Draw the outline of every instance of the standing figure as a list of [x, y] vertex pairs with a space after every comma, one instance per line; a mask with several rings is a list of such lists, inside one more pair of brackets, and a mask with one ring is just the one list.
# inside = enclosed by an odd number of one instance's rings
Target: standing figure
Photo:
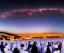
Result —
[[34, 41], [31, 51], [31, 53], [38, 53], [38, 49], [36, 45], [36, 42]]
[[0, 46], [1, 52], [6, 53], [4, 51], [5, 45], [4, 47], [3, 43], [2, 41]]

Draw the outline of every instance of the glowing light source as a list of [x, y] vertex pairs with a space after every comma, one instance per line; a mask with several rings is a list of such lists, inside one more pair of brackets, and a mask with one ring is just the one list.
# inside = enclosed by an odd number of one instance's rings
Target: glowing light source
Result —
[[29, 15], [32, 15], [32, 12], [28, 12]]

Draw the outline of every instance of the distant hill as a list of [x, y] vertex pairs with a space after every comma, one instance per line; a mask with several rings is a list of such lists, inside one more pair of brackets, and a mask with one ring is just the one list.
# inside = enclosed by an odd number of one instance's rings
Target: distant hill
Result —
[[[11, 33], [7, 32], [0, 32], [0, 36], [1, 35], [4, 37], [14, 36], [14, 38], [19, 38], [21, 37], [16, 34]], [[4, 34], [4, 35], [3, 36], [3, 34]]]
[[0, 34], [4, 34], [12, 36], [19, 36], [17, 34], [13, 34], [8, 32], [0, 32]]

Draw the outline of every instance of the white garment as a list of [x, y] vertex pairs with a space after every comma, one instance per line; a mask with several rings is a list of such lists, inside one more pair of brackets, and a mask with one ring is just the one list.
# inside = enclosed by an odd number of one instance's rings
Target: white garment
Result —
[[11, 51], [6, 48], [4, 48], [5, 53], [13, 53]]
[[14, 42], [12, 49], [13, 52], [15, 50], [13, 49], [17, 47], [17, 46]]
[[17, 47], [20, 51], [21, 48], [20, 43], [17, 43]]
[[63, 40], [62, 45], [61, 52], [64, 53], [64, 42]]
[[56, 44], [55, 43], [54, 48], [58, 48], [58, 44]]
[[46, 52], [47, 47], [44, 47], [43, 52], [44, 53]]
[[41, 48], [40, 43], [37, 45], [38, 51], [39, 52], [41, 52]]
[[8, 50], [9, 51], [5, 51], [5, 53], [12, 53], [12, 52]]
[[54, 51], [53, 53], [60, 53], [59, 49], [58, 51]]
[[1, 51], [0, 49], [0, 52], [1, 53], [4, 53], [2, 52]]
[[[12, 53], [10, 50], [10, 46], [8, 44], [4, 49], [5, 53]], [[9, 50], [8, 51], [8, 49], [9, 49]]]
[[19, 52], [22, 53], [27, 53], [29, 52], [24, 50], [26, 50], [26, 47], [23, 47], [23, 50]]
[[27, 51], [22, 51], [19, 53], [30, 53]]

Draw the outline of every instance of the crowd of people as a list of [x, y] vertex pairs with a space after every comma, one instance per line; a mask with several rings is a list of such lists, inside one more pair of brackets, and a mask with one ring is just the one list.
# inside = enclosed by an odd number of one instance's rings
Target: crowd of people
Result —
[[45, 42], [39, 41], [41, 42], [35, 41], [29, 41], [23, 42], [25, 41], [21, 42], [23, 41], [10, 42], [5, 42], [5, 44], [2, 40], [2, 42], [0, 42], [1, 43], [0, 46], [0, 53], [64, 53], [64, 41], [60, 42], [61, 41], [55, 42]]

